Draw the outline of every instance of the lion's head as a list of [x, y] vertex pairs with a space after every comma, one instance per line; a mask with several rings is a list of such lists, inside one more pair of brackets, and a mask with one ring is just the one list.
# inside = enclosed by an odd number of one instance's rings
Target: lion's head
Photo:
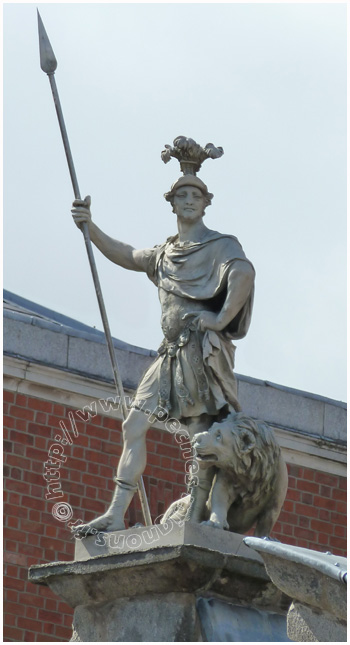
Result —
[[276, 469], [280, 452], [280, 448], [271, 429], [265, 422], [253, 419], [240, 412], [231, 414], [221, 422], [214, 423], [208, 431], [196, 434], [193, 438], [193, 446], [196, 452], [196, 458], [201, 468], [207, 468], [212, 466], [229, 471], [237, 481], [246, 482], [249, 490], [254, 494], [251, 484], [261, 480], [261, 485], [256, 492], [257, 496], [268, 491], [272, 487], [276, 473]]

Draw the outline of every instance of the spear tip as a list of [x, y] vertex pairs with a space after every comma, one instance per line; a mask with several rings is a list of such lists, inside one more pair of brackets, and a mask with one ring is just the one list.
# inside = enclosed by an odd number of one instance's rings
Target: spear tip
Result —
[[45, 73], [50, 74], [54, 73], [57, 67], [57, 62], [40, 15], [40, 14], [37, 8], [38, 24], [39, 40], [40, 60], [40, 64], [41, 68]]

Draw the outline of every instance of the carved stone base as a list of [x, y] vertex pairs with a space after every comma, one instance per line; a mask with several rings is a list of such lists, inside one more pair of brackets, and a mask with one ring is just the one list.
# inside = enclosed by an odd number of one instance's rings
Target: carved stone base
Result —
[[182, 526], [174, 525], [153, 527], [153, 537], [161, 536], [150, 544], [145, 544], [144, 527], [97, 537], [92, 536], [78, 542], [76, 552], [81, 558], [72, 562], [60, 562], [30, 567], [29, 578], [32, 582], [47, 585], [71, 606], [75, 608], [72, 641], [91, 642], [195, 642], [205, 640], [238, 641], [239, 624], [246, 626], [243, 631], [248, 641], [256, 640], [249, 631], [249, 625], [261, 625], [262, 631], [267, 625], [269, 633], [276, 633], [276, 641], [288, 640], [286, 630], [286, 613], [291, 600], [275, 587], [266, 573], [261, 557], [243, 543], [243, 536], [204, 526], [186, 523]]
[[73, 635], [71, 641], [92, 642], [146, 642], [195, 642], [200, 640], [200, 627], [196, 612], [195, 600], [193, 594], [181, 593], [155, 594], [151, 596], [138, 596], [131, 601], [127, 598], [104, 604], [78, 606], [74, 612]]

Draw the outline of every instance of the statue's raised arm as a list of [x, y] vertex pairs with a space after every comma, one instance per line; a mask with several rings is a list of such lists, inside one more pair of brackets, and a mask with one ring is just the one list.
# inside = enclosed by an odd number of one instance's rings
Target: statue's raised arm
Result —
[[103, 232], [92, 220], [91, 212], [90, 208], [91, 204], [91, 199], [88, 195], [84, 200], [76, 199], [73, 203], [72, 216], [79, 229], [84, 222], [88, 225], [91, 240], [106, 257], [114, 263], [126, 269], [137, 271], [147, 271], [148, 264], [149, 250], [135, 250], [132, 246], [112, 238]]

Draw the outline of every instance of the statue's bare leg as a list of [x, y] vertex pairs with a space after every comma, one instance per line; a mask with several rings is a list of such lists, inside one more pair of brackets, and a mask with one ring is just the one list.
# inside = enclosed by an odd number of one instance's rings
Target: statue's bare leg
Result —
[[[193, 468], [193, 472], [192, 481], [189, 486], [189, 491], [191, 495], [190, 507], [187, 516], [188, 521], [195, 523], [201, 522], [205, 517], [206, 503], [208, 499], [211, 488], [212, 482], [215, 472], [215, 468]], [[194, 434], [208, 430], [214, 422], [213, 418], [205, 414], [198, 417], [192, 417], [187, 427], [192, 441]]]
[[146, 434], [151, 424], [144, 413], [132, 408], [126, 420], [123, 424], [123, 451], [118, 465], [117, 474], [115, 478], [116, 486], [110, 506], [104, 514], [88, 523], [72, 528], [76, 535], [85, 535], [94, 534], [97, 532], [108, 532], [121, 530], [125, 529], [124, 516], [127, 509], [137, 489], [137, 484], [146, 466]]

